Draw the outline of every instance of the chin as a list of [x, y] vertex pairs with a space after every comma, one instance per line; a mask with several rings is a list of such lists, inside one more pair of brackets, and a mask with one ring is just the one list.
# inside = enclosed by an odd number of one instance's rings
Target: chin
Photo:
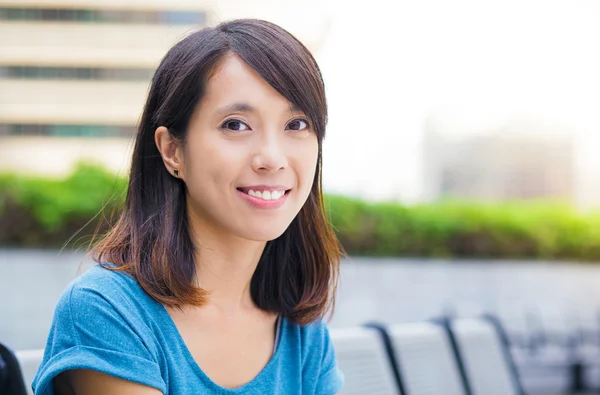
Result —
[[273, 224], [269, 224], [272, 226], [256, 227], [246, 227], [243, 232], [239, 235], [246, 239], [256, 241], [266, 242], [274, 240], [281, 236], [285, 232], [289, 226], [289, 224], [282, 226], [276, 226]]
[[283, 231], [279, 232], [257, 232], [248, 236], [244, 238], [246, 238], [250, 240], [257, 241], [266, 242], [274, 240], [281, 236], [285, 231], [285, 228]]

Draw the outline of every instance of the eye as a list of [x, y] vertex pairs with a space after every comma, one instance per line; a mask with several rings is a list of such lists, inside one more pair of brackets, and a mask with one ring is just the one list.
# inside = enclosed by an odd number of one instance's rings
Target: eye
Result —
[[233, 131], [242, 131], [251, 130], [248, 125], [243, 122], [239, 120], [233, 119], [229, 119], [224, 122], [221, 126], [222, 129], [225, 129]]
[[293, 120], [289, 123], [288, 124], [287, 128], [291, 130], [299, 131], [303, 130], [308, 129], [309, 125], [307, 120], [301, 119], [297, 119]]

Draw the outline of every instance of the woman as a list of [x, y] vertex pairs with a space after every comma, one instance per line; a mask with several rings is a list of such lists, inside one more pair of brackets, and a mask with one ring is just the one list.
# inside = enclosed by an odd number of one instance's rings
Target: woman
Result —
[[321, 184], [321, 150], [327, 116], [323, 81], [315, 60], [300, 42], [276, 25], [261, 20], [236, 20], [193, 33], [174, 46], [166, 55], [155, 73], [136, 139], [125, 207], [116, 225], [91, 251], [98, 265], [71, 284], [58, 301], [43, 361], [33, 383], [35, 394], [333, 394], [340, 390], [343, 381], [323, 317], [332, 305], [340, 258], [340, 247], [325, 217]]

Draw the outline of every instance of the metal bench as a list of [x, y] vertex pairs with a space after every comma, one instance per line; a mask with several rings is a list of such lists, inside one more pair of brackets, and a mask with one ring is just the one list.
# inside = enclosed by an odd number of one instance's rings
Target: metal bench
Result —
[[394, 377], [394, 373], [390, 363], [389, 356], [379, 333], [375, 329], [358, 327], [359, 328], [339, 328], [331, 329], [331, 338], [335, 348], [338, 364], [345, 377], [345, 384], [339, 395], [401, 395]]
[[465, 389], [448, 335], [443, 326], [429, 322], [406, 324], [390, 326], [388, 331], [394, 353], [402, 387], [409, 395], [466, 395]]
[[28, 394], [32, 394], [31, 387], [34, 378], [40, 364], [43, 358], [44, 349], [36, 349], [34, 350], [28, 350], [16, 351], [15, 353], [20, 365], [24, 383], [25, 383]]
[[523, 395], [523, 390], [519, 381], [514, 363], [507, 347], [506, 338], [498, 321], [490, 316], [474, 319], [458, 319], [448, 321], [449, 333], [456, 348], [456, 352], [465, 373], [470, 389], [471, 395]]

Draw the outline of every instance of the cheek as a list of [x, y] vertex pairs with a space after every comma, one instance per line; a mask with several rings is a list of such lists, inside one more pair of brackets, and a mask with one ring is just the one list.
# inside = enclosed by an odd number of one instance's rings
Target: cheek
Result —
[[235, 154], [231, 152], [231, 147], [221, 141], [216, 134], [208, 130], [199, 130], [194, 135], [190, 135], [186, 152], [186, 164], [193, 173], [200, 174], [210, 174], [224, 167], [223, 165], [231, 161], [232, 158], [236, 158]]
[[216, 186], [223, 182], [226, 178], [228, 167], [223, 165], [225, 160], [224, 156], [225, 154], [216, 147], [213, 142], [195, 140], [197, 141], [190, 141], [186, 154], [185, 164], [187, 173], [186, 182], [191, 190], [197, 198], [202, 198], [211, 195], [211, 191], [217, 192]]
[[319, 147], [317, 141], [315, 137], [315, 141], [305, 145], [302, 150], [301, 156], [299, 159], [299, 167], [300, 167], [302, 183], [304, 187], [310, 189], [312, 186], [316, 171], [317, 164], [318, 158], [318, 153]]

